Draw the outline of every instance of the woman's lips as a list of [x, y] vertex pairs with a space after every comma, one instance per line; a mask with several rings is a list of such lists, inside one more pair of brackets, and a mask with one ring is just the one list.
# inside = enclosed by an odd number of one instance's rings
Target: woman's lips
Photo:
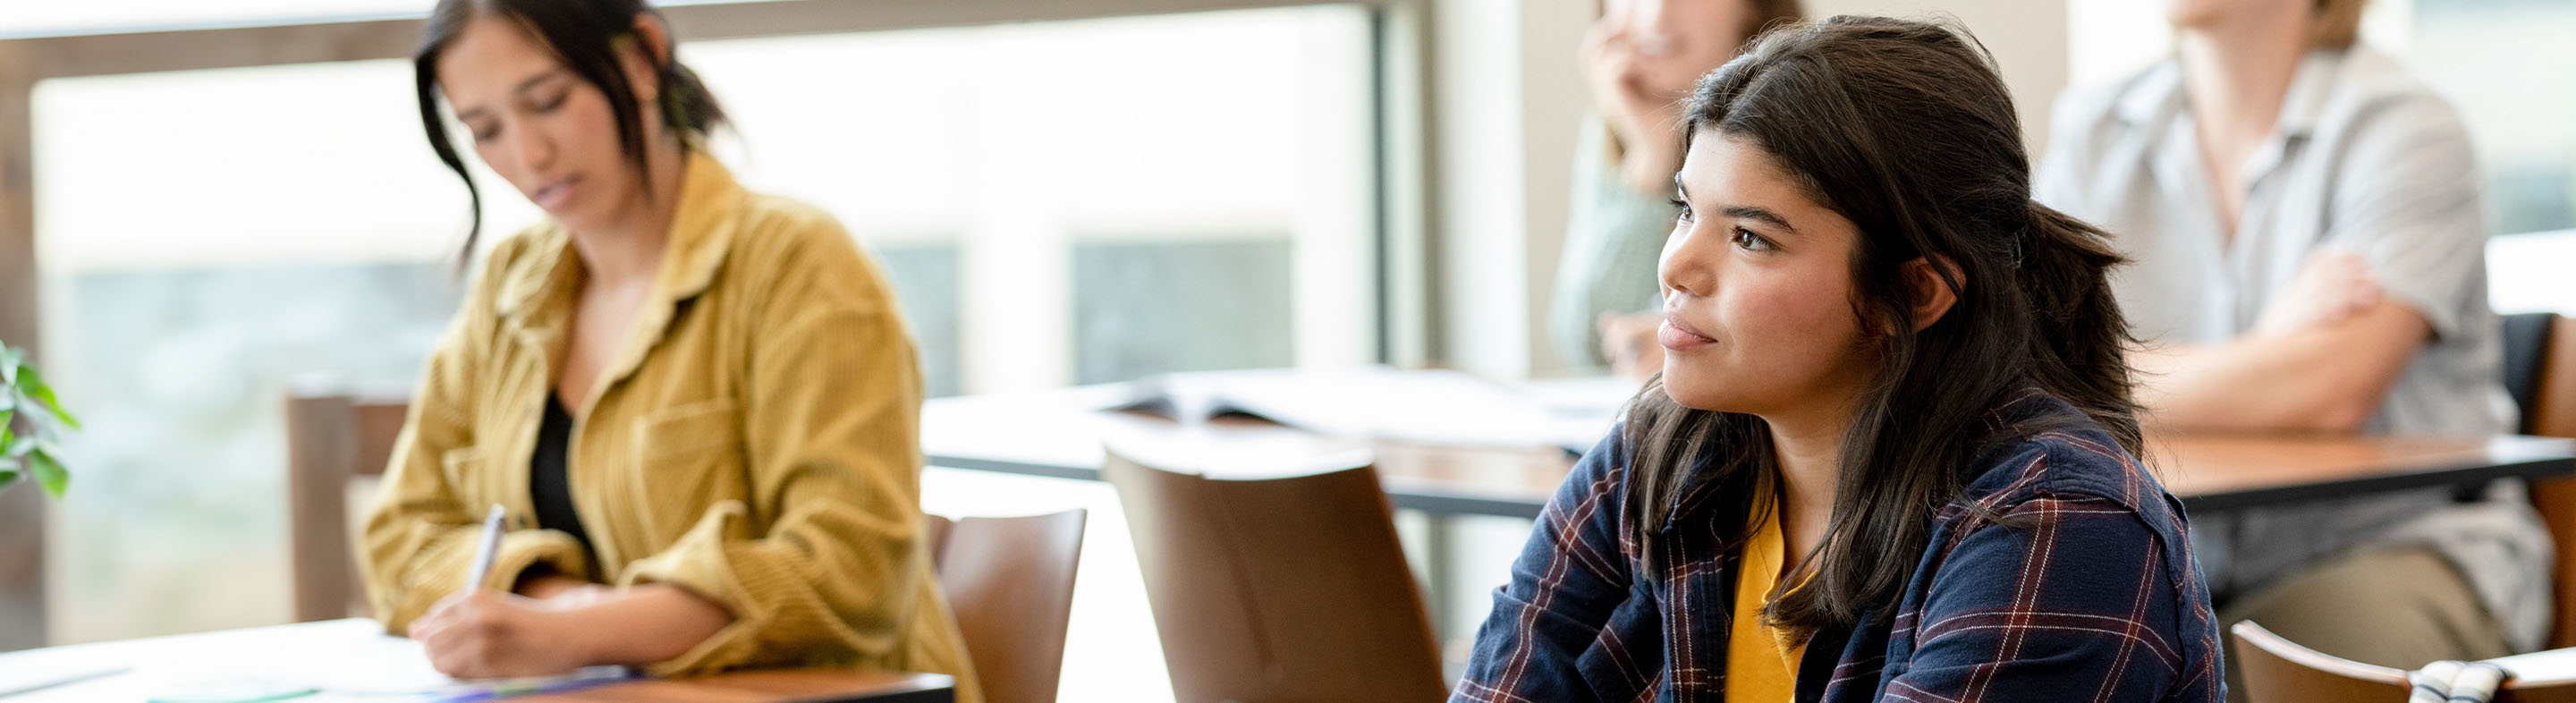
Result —
[[1658, 330], [1658, 342], [1667, 349], [1674, 351], [1687, 351], [1714, 344], [1713, 339], [1698, 332], [1674, 315], [1668, 314]]
[[532, 196], [532, 201], [542, 209], [551, 212], [557, 211], [568, 202], [580, 180], [578, 176], [569, 176], [552, 182], [536, 191]]

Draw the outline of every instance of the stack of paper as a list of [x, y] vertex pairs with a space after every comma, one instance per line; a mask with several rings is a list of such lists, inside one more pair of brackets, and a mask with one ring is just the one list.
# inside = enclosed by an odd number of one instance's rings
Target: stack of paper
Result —
[[1505, 447], [1589, 447], [1609, 430], [1620, 407], [1636, 389], [1635, 382], [1615, 379], [1580, 379], [1511, 385], [1452, 370], [1399, 371], [1384, 366], [1334, 370], [1280, 369], [1172, 374], [1131, 384], [1134, 392], [1116, 407], [1165, 414], [1189, 423], [1226, 413], [1243, 413], [1324, 434], [1389, 439], [1429, 444]]

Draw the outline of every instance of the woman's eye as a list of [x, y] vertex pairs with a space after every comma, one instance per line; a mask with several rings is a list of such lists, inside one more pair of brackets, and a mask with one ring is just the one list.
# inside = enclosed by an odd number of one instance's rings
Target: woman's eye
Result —
[[1733, 230], [1732, 239], [1736, 245], [1744, 249], [1752, 251], [1768, 251], [1776, 248], [1769, 240], [1742, 227], [1738, 227]]
[[474, 129], [471, 132], [472, 139], [478, 143], [483, 143], [488, 142], [497, 137], [498, 133], [497, 127], [490, 128]]
[[1688, 203], [1679, 199], [1672, 199], [1669, 201], [1676, 210], [1678, 220], [1686, 222], [1691, 220], [1693, 215], [1692, 211]]
[[543, 100], [534, 106], [534, 110], [541, 113], [551, 113], [560, 108], [568, 98], [568, 92], [558, 92]]

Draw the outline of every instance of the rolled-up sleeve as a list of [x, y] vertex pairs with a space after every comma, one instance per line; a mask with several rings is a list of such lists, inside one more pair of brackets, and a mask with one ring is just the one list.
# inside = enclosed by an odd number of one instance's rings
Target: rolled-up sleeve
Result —
[[2342, 150], [2338, 172], [2344, 183], [2332, 196], [2323, 244], [2358, 251], [2385, 294], [2421, 315], [2437, 337], [2457, 334], [2468, 316], [2464, 305], [2484, 306], [2485, 244], [2493, 228], [2482, 200], [2482, 182], [2469, 138], [2454, 110], [2428, 95], [2395, 99], [2363, 115], [2335, 146]]

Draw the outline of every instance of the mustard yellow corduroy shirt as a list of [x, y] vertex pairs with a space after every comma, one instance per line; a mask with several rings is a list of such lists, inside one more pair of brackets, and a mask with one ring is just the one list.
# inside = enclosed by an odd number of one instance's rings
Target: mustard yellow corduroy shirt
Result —
[[961, 703], [979, 700], [963, 643], [922, 549], [918, 415], [923, 393], [916, 358], [886, 279], [830, 215], [799, 202], [747, 192], [717, 160], [696, 151], [687, 159], [681, 195], [654, 288], [621, 355], [608, 367], [568, 445], [567, 480], [594, 553], [560, 531], [536, 529], [528, 474], [539, 428], [568, 333], [582, 266], [561, 226], [545, 222], [496, 245], [425, 373], [391, 461], [382, 497], [367, 523], [361, 561], [373, 612], [397, 634], [465, 579], [487, 506], [504, 505], [511, 525], [486, 586], [505, 589], [534, 564], [618, 587], [658, 582], [682, 586], [723, 606], [735, 620], [692, 651], [648, 668], [664, 676], [760, 666], [841, 666], [954, 674]]

